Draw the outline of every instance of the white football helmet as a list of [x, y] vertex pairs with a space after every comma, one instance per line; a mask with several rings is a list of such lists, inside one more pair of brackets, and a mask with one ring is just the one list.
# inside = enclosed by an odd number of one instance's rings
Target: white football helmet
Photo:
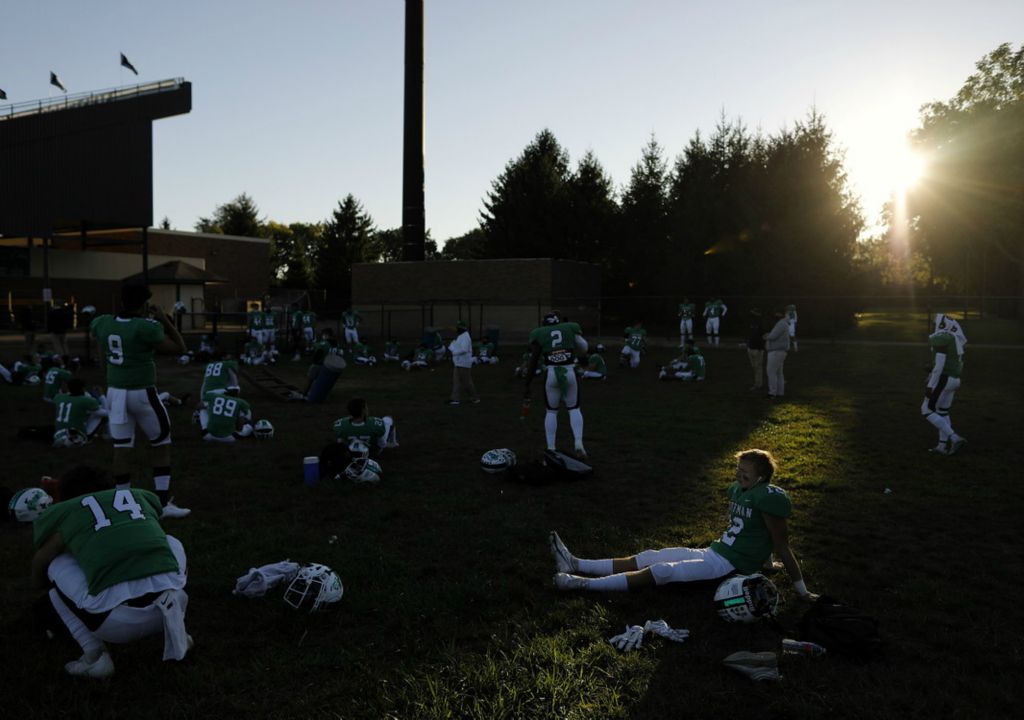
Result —
[[265, 419], [261, 419], [256, 422], [253, 429], [254, 436], [259, 439], [270, 439], [274, 437], [274, 428], [270, 421]]
[[484, 453], [480, 461], [481, 468], [486, 472], [494, 474], [503, 472], [515, 466], [517, 461], [515, 453], [512, 450], [505, 448], [490, 450]]
[[714, 600], [719, 616], [729, 622], [752, 623], [776, 614], [779, 601], [779, 594], [774, 584], [761, 573], [749, 575], [737, 575], [724, 580], [718, 587], [715, 593]]
[[53, 442], [53, 447], [62, 447], [67, 448], [86, 444], [88, 439], [86, 435], [80, 431], [74, 428], [67, 428], [55, 432]]
[[356, 483], [375, 483], [380, 482], [383, 473], [381, 466], [373, 460], [367, 457], [354, 460], [346, 467], [345, 475]]
[[12, 497], [9, 503], [8, 508], [10, 515], [19, 522], [32, 522], [44, 512], [53, 502], [53, 498], [41, 488], [26, 488], [16, 492]]
[[190, 363], [192, 357], [188, 354], [184, 354], [178, 357], [178, 363], [182, 365], [186, 365]]
[[28, 385], [35, 386], [39, 385], [41, 381], [40, 377], [34, 374], [25, 378], [24, 383]]
[[343, 593], [343, 585], [338, 575], [330, 567], [320, 564], [313, 563], [303, 565], [285, 590], [283, 599], [291, 607], [312, 612], [316, 611], [327, 605], [335, 603], [341, 600]]

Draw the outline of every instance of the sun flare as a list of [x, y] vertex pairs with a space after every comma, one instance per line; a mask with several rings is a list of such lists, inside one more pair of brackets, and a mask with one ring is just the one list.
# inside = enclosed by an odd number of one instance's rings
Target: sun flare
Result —
[[922, 178], [926, 168], [926, 163], [923, 157], [909, 148], [904, 146], [901, 150], [893, 155], [890, 161], [889, 173], [891, 178], [893, 191], [901, 196], [914, 187], [917, 182]]

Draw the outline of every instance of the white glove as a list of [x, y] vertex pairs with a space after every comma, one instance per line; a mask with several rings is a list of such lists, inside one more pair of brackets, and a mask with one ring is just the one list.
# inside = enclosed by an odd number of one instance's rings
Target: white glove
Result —
[[644, 628], [638, 625], [627, 626], [625, 632], [609, 639], [610, 643], [619, 650], [624, 652], [628, 652], [642, 647], [644, 632]]
[[658, 635], [672, 641], [680, 643], [684, 642], [689, 635], [689, 629], [675, 629], [668, 626], [667, 622], [663, 620], [655, 620], [657, 621], [648, 620], [643, 627], [643, 631]]

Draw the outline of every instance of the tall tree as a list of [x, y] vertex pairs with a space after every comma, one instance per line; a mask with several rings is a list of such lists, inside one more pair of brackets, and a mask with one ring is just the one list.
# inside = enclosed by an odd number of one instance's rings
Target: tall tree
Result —
[[612, 181], [592, 151], [588, 151], [578, 162], [575, 170], [568, 179], [568, 202], [566, 258], [585, 261], [603, 262], [612, 251], [615, 238], [618, 210]]
[[[365, 253], [365, 262], [394, 262], [403, 260], [404, 240], [402, 227], [375, 231]], [[430, 230], [428, 229], [425, 235], [424, 260], [434, 259], [438, 254], [436, 241], [430, 238]]]
[[268, 221], [264, 226], [264, 231], [271, 241], [270, 251], [272, 283], [285, 287], [302, 288], [310, 287], [313, 281], [312, 264], [319, 244], [322, 227], [318, 224], [293, 223], [287, 226], [274, 221]]
[[509, 162], [502, 173], [492, 184], [492, 188], [484, 202], [484, 209], [481, 214], [481, 225], [486, 238], [486, 256], [494, 258], [513, 257], [565, 257], [568, 252], [568, 230], [566, 222], [568, 203], [569, 157], [550, 130], [545, 129], [540, 132], [519, 157]]
[[615, 291], [646, 295], [662, 292], [667, 276], [662, 266], [668, 251], [669, 224], [668, 211], [668, 165], [662, 148], [653, 135], [644, 147], [640, 160], [632, 169], [629, 183], [623, 191], [621, 203], [621, 224], [617, 235], [615, 255], [619, 264], [608, 269]]
[[244, 192], [233, 200], [217, 207], [211, 217], [200, 217], [195, 225], [195, 229], [200, 232], [233, 235], [248, 237], [263, 237], [263, 224], [259, 217], [259, 211], [253, 199]]
[[373, 220], [364, 210], [362, 204], [350, 193], [340, 202], [330, 218], [324, 223], [321, 241], [314, 268], [315, 284], [326, 291], [326, 302], [329, 310], [337, 311], [349, 306], [351, 294], [351, 268], [354, 263], [365, 261], [372, 246], [372, 240], [375, 230]]
[[[907, 198], [908, 214], [921, 228], [917, 249], [928, 257], [935, 278], [957, 291], [1008, 296], [1024, 296], [1024, 46], [1016, 50], [1007, 42], [983, 57], [956, 96], [947, 102], [932, 102], [922, 109], [922, 125], [911, 135], [916, 148], [929, 158], [927, 174]], [[1005, 314], [1021, 313], [1021, 308], [1005, 299], [998, 308]]]

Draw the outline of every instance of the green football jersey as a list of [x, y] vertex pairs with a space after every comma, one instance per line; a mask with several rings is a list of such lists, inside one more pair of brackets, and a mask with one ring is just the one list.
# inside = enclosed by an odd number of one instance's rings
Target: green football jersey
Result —
[[704, 309], [704, 315], [709, 318], [718, 318], [724, 315], [725, 311], [725, 304], [720, 300], [715, 299], [707, 302]]
[[367, 344], [363, 343], [357, 343], [353, 345], [353, 355], [357, 357], [367, 357], [371, 355], [371, 350]]
[[73, 376], [71, 372], [63, 368], [58, 367], [54, 367], [47, 370], [44, 380], [44, 399], [54, 399], [56, 395], [60, 392], [61, 384], [70, 380]]
[[641, 350], [645, 349], [647, 330], [642, 328], [627, 327], [624, 332], [624, 337], [627, 345], [631, 348], [637, 350]]
[[263, 320], [263, 327], [266, 329], [272, 329], [276, 328], [276, 313], [271, 310], [266, 310], [262, 312]]
[[291, 319], [291, 329], [301, 329], [303, 326], [303, 315], [302, 311], [297, 310], [292, 314]]
[[705, 358], [698, 351], [686, 357], [687, 371], [688, 371], [693, 373], [695, 378], [701, 379], [705, 378], [706, 369]]
[[379, 440], [385, 436], [385, 426], [382, 419], [374, 416], [367, 416], [364, 421], [354, 422], [350, 415], [335, 421], [333, 428], [337, 441], [346, 445], [350, 439], [357, 438], [370, 445], [379, 444]]
[[204, 396], [208, 414], [208, 421], [207, 430], [211, 435], [221, 438], [231, 435], [238, 428], [238, 419], [251, 419], [251, 408], [247, 401], [240, 398], [211, 393]]
[[317, 365], [322, 365], [327, 355], [335, 355], [342, 356], [344, 349], [326, 340], [319, 340], [312, 345], [312, 364]]
[[414, 357], [414, 361], [421, 362], [430, 362], [433, 356], [432, 351], [428, 348], [418, 347], [415, 352]]
[[264, 313], [260, 310], [252, 310], [248, 312], [248, 325], [250, 329], [262, 329], [263, 325]]
[[158, 321], [149, 318], [103, 315], [94, 319], [90, 326], [90, 334], [95, 338], [105, 353], [107, 386], [125, 389], [139, 389], [156, 386], [156, 367], [154, 359], [155, 348], [164, 340], [165, 334], [163, 327]]
[[682, 319], [693, 319], [695, 312], [695, 303], [679, 303], [678, 316]]
[[237, 373], [239, 368], [236, 360], [222, 360], [208, 363], [204, 371], [204, 379], [201, 388], [201, 394], [205, 396], [205, 394], [215, 390], [225, 390], [230, 387], [238, 386]]
[[603, 375], [607, 374], [607, 368], [605, 360], [603, 356], [597, 353], [592, 353], [588, 359], [588, 369], [592, 371], [598, 372]]
[[792, 511], [790, 499], [783, 489], [763, 482], [745, 491], [737, 481], [728, 488], [730, 526], [719, 539], [711, 544], [711, 549], [732, 563], [740, 573], [758, 572], [773, 551], [773, 543], [763, 517], [766, 514], [788, 519]]
[[53, 505], [33, 522], [34, 546], [39, 549], [51, 535], [58, 534], [81, 568], [87, 580], [89, 593], [94, 595], [115, 584], [168, 572], [179, 572], [178, 564], [158, 520], [161, 514], [161, 505], [156, 495], [150, 491], [137, 489], [123, 490], [110, 489], [70, 499]]
[[488, 358], [494, 355], [495, 349], [494, 343], [489, 342], [484, 342], [479, 345], [478, 356], [482, 358]]
[[55, 424], [55, 431], [73, 429], [86, 434], [86, 425], [89, 415], [100, 407], [99, 401], [90, 395], [72, 395], [65, 393], [60, 393], [53, 399], [56, 407]]
[[351, 311], [347, 311], [343, 313], [342, 318], [344, 327], [351, 329], [355, 328], [359, 325], [361, 318], [361, 314], [353, 310]]
[[963, 358], [958, 354], [955, 337], [948, 332], [940, 331], [929, 336], [929, 345], [931, 349], [933, 358], [938, 353], [946, 354], [942, 374], [959, 379], [963, 368]]
[[262, 343], [256, 340], [252, 340], [246, 344], [244, 348], [246, 356], [253, 358], [261, 356], [264, 352], [265, 349]]
[[575, 338], [583, 335], [579, 323], [571, 322], [563, 322], [557, 324], [540, 326], [531, 331], [528, 342], [531, 346], [535, 343], [541, 347], [541, 358], [547, 365], [560, 366], [574, 365], [575, 361]]
[[388, 341], [385, 346], [385, 353], [389, 355], [396, 356], [400, 354], [399, 349], [399, 343], [395, 341]]
[[792, 304], [785, 306], [785, 315], [787, 319], [793, 321], [797, 320], [797, 315], [796, 306]]
[[306, 311], [302, 313], [302, 324], [303, 328], [314, 328], [316, 323], [316, 313], [311, 311]]

